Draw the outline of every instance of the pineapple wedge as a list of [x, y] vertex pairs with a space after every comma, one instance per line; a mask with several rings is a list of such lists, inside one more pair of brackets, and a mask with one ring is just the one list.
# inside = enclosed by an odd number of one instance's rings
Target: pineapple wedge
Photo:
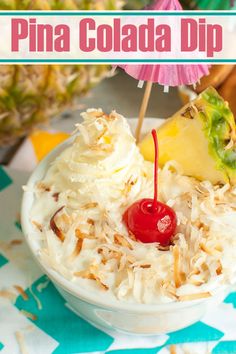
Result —
[[[182, 168], [182, 174], [194, 177], [200, 180], [210, 180], [213, 184], [230, 182], [232, 184], [236, 184], [236, 128], [233, 115], [228, 106], [228, 103], [223, 100], [214, 88], [210, 87], [203, 92], [193, 101], [185, 106], [172, 117], [167, 120], [157, 131], [159, 142], [159, 162], [162, 167], [167, 161], [174, 160], [178, 162]], [[151, 135], [149, 133], [140, 144], [140, 150], [146, 160], [154, 161], [154, 149]]]

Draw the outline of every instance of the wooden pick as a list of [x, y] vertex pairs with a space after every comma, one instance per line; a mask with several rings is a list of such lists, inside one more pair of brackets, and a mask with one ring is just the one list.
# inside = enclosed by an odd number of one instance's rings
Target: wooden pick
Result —
[[148, 104], [151, 92], [152, 86], [153, 83], [151, 81], [147, 81], [143, 98], [139, 113], [138, 121], [135, 133], [136, 141], [138, 143], [140, 139], [140, 135], [142, 127]]

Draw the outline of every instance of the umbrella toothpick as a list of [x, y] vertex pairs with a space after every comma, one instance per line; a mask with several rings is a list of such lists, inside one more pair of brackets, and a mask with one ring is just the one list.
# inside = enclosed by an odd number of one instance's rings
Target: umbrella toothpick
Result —
[[[145, 90], [139, 114], [138, 122], [135, 133], [137, 143], [139, 143], [143, 121], [145, 116], [150, 96], [152, 86], [153, 82], [164, 86], [164, 92], [166, 92], [168, 87], [174, 87], [184, 85], [190, 85], [194, 84], [205, 75], [209, 75], [209, 65], [205, 64], [186, 64], [178, 64], [174, 65], [166, 64], [136, 64], [138, 65], [130, 64], [118, 64], [117, 66], [121, 67], [129, 75], [139, 81], [138, 87], [142, 87], [143, 82], [146, 82]], [[176, 11], [183, 10], [179, 0], [153, 0], [152, 4], [147, 6], [144, 10], [164, 11], [169, 10]]]
[[147, 81], [143, 98], [139, 113], [138, 122], [135, 133], [136, 141], [138, 144], [140, 137], [140, 135], [144, 118], [146, 113], [147, 108], [151, 92], [152, 86], [153, 83], [151, 81]]

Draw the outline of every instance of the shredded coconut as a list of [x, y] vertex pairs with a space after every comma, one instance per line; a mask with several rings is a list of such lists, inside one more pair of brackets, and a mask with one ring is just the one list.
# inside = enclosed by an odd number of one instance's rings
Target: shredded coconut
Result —
[[[236, 267], [236, 191], [230, 185], [214, 186], [208, 181], [202, 182], [182, 175], [178, 165], [174, 162], [167, 163], [159, 173], [159, 199], [173, 208], [176, 212], [178, 223], [177, 230], [171, 246], [163, 248], [157, 243], [146, 244], [137, 241], [133, 235], [129, 235], [122, 221], [122, 216], [127, 207], [137, 200], [153, 197], [153, 164], [144, 160], [141, 155], [125, 119], [114, 111], [108, 116], [101, 111], [92, 109], [82, 114], [84, 120], [82, 124], [78, 124], [73, 143], [61, 153], [50, 167], [44, 179], [35, 186], [35, 201], [31, 216], [32, 223], [35, 227], [35, 234], [41, 246], [40, 257], [44, 263], [72, 282], [110, 295], [121, 301], [144, 303], [154, 303], [192, 300], [211, 296], [211, 292], [221, 284], [230, 284], [235, 281]], [[163, 229], [168, 226], [168, 221], [164, 218], [158, 227]], [[50, 221], [54, 215], [54, 225], [50, 228]], [[59, 198], [52, 197], [58, 192]]]

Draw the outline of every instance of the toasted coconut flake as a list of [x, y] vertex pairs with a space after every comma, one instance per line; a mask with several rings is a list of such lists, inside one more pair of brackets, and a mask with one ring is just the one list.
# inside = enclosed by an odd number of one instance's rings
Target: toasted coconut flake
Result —
[[43, 232], [43, 228], [41, 224], [34, 220], [32, 220], [32, 224], [41, 232]]
[[21, 286], [17, 285], [14, 285], [14, 287], [17, 291], [22, 297], [25, 301], [29, 300], [29, 297], [28, 296]]
[[19, 347], [21, 354], [29, 354], [29, 352], [26, 346], [25, 339], [23, 333], [19, 331], [16, 331], [15, 334]]
[[194, 285], [197, 286], [201, 286], [204, 282], [204, 280], [202, 280], [190, 279], [189, 282]]
[[215, 252], [207, 247], [204, 243], [200, 243], [200, 249], [209, 255], [211, 255], [211, 256], [215, 254]]
[[200, 270], [196, 268], [192, 268], [194, 269], [188, 274], [187, 279], [189, 279], [194, 275], [199, 275], [200, 274]]
[[178, 298], [178, 295], [177, 297], [176, 292], [174, 288], [172, 287], [174, 286], [169, 285], [169, 282], [167, 282], [163, 287], [166, 291], [166, 292], [169, 296], [170, 297], [174, 299], [175, 300], [179, 299]]
[[90, 271], [83, 271], [79, 272], [76, 272], [73, 274], [82, 278], [92, 280], [96, 280], [96, 278], [94, 274], [89, 272]]
[[54, 192], [52, 196], [56, 203], [57, 201], [58, 203], [60, 193], [59, 192], [55, 192], [55, 194]]
[[195, 188], [195, 190], [199, 192], [201, 194], [208, 195], [209, 194], [206, 189], [202, 186], [200, 185], [196, 185]]
[[129, 235], [130, 239], [136, 242], [138, 242], [134, 234], [129, 230]]
[[75, 236], [79, 239], [84, 239], [86, 238], [90, 239], [94, 239], [94, 236], [86, 233], [82, 233], [78, 227], [75, 231]]
[[104, 126], [100, 134], [99, 133], [95, 140], [96, 145], [101, 139], [102, 137], [103, 139], [106, 143], [105, 135], [108, 131], [108, 130], [107, 126]]
[[108, 261], [108, 260], [105, 256], [103, 250], [104, 252], [103, 248], [98, 248], [97, 251], [97, 253], [101, 255], [101, 263], [104, 265], [106, 265]]
[[122, 253], [117, 251], [110, 251], [109, 256], [110, 254], [110, 258], [115, 259], [119, 261], [120, 261], [121, 257], [122, 257]]
[[173, 248], [174, 267], [174, 279], [176, 288], [178, 288], [180, 287], [182, 282], [181, 278], [180, 269], [179, 270], [180, 264], [180, 251], [178, 246], [176, 244]]
[[94, 226], [95, 222], [93, 219], [89, 218], [87, 219], [87, 223], [93, 226]]
[[178, 300], [181, 301], [189, 301], [201, 299], [206, 298], [208, 298], [212, 296], [210, 292], [203, 292], [201, 293], [191, 294], [178, 296]]
[[102, 289], [106, 291], [109, 290], [109, 287], [101, 281], [99, 277], [96, 277], [97, 284], [98, 283], [101, 287]]
[[90, 115], [94, 117], [99, 118], [105, 116], [105, 113], [102, 111], [98, 110], [94, 110], [94, 111], [89, 112]]
[[170, 246], [169, 245], [165, 246], [158, 245], [157, 248], [158, 250], [163, 251], [169, 251], [170, 250]]
[[172, 299], [177, 300], [178, 298], [175, 291], [167, 289], [167, 292]]
[[202, 272], [203, 271], [205, 271], [203, 272], [208, 271], [208, 264], [207, 266], [206, 262], [203, 262], [201, 265]]
[[109, 115], [106, 115], [107, 120], [111, 120], [112, 121], [117, 119], [117, 115], [116, 111], [112, 111]]
[[43, 182], [38, 182], [37, 184], [37, 188], [41, 190], [46, 192], [50, 192], [51, 188], [46, 184]]
[[227, 202], [219, 200], [218, 198], [215, 198], [215, 204], [218, 205], [227, 205]]
[[103, 248], [98, 248], [97, 250], [98, 254], [102, 254], [103, 252]]
[[0, 290], [0, 297], [5, 298], [12, 302], [15, 301], [16, 296], [13, 292], [6, 290]]
[[197, 227], [199, 230], [203, 230], [203, 231], [207, 232], [209, 231], [209, 227], [199, 220], [195, 220], [197, 221], [193, 222], [193, 225]]
[[136, 262], [136, 257], [131, 255], [127, 255], [126, 257], [127, 259], [127, 263], [134, 264], [132, 263]]
[[124, 247], [126, 247], [130, 249], [131, 250], [133, 249], [132, 245], [129, 243], [127, 239], [125, 239], [125, 237], [123, 235], [119, 234], [115, 233], [117, 234], [114, 234], [114, 241], [115, 243]]
[[217, 275], [221, 275], [223, 270], [221, 263], [219, 261], [219, 265], [217, 269], [216, 268], [216, 273]]
[[125, 183], [123, 193], [123, 194], [126, 198], [130, 192], [132, 188], [137, 182], [137, 177], [134, 181], [132, 175]]
[[176, 345], [171, 345], [169, 349], [170, 349], [170, 354], [177, 354], [176, 347]]
[[70, 218], [67, 214], [63, 213], [62, 215], [61, 213], [60, 220], [63, 224], [67, 225], [67, 226], [71, 224], [71, 216]]
[[186, 274], [184, 272], [180, 272], [181, 283], [183, 284], [186, 280], [187, 278]]
[[151, 265], [149, 264], [143, 264], [139, 266], [141, 267], [140, 268], [146, 269], [151, 268]]
[[77, 257], [80, 253], [83, 245], [83, 239], [79, 238], [76, 243], [75, 249], [74, 250], [71, 256], [73, 258]]
[[122, 256], [122, 252], [121, 250], [117, 251], [119, 250], [110, 249], [107, 244], [102, 247], [98, 248], [98, 250], [97, 250], [99, 254], [104, 254], [105, 257], [105, 253], [106, 251], [106, 255], [107, 259], [113, 259], [120, 260], [120, 259]]
[[58, 213], [65, 207], [63, 206], [57, 210], [53, 215], [50, 220], [50, 225], [51, 229], [59, 239], [63, 242], [65, 238], [64, 234], [63, 233], [57, 226], [55, 221], [55, 217], [59, 214]]
[[92, 267], [90, 267], [90, 269], [85, 270], [77, 272], [74, 272], [74, 275], [85, 279], [94, 280], [99, 284], [102, 289], [107, 290], [109, 289], [109, 287], [101, 281], [100, 277], [92, 271], [94, 271], [94, 268]]
[[32, 314], [32, 313], [22, 309], [21, 312], [23, 315], [32, 320], [35, 321], [37, 320], [37, 316], [34, 314]]
[[88, 203], [80, 207], [80, 209], [84, 209], [84, 210], [88, 209], [92, 209], [97, 207], [98, 205], [98, 203], [96, 202], [90, 202], [92, 203]]
[[216, 244], [218, 245], [215, 245], [215, 250], [219, 252], [222, 252], [223, 250], [222, 246], [220, 244]]

